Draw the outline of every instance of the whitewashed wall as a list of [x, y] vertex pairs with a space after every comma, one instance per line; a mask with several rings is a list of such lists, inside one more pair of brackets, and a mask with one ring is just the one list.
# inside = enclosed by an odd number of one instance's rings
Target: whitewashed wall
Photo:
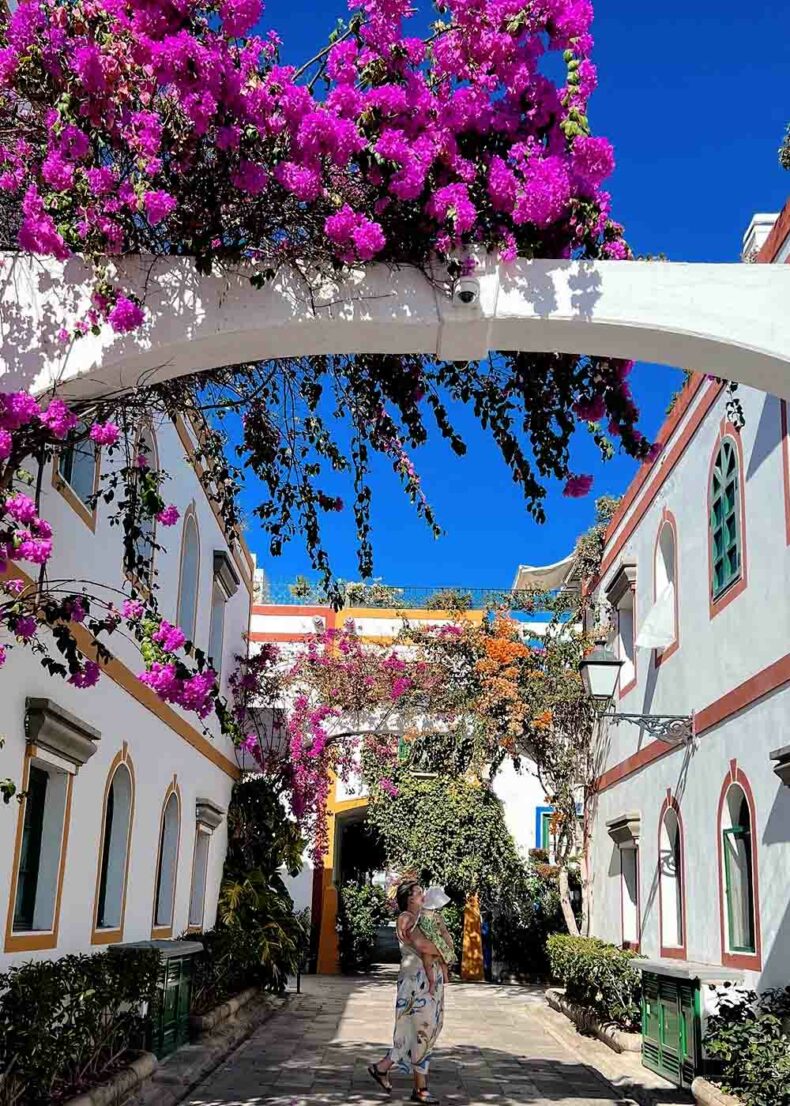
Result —
[[[21, 783], [25, 754], [24, 718], [26, 697], [47, 697], [101, 733], [97, 751], [77, 773], [74, 782], [57, 947], [40, 952], [0, 953], [0, 963], [91, 951], [91, 928], [94, 914], [104, 792], [111, 763], [126, 741], [134, 770], [135, 794], [123, 941], [143, 940], [151, 937], [161, 811], [166, 792], [175, 775], [181, 796], [180, 827], [173, 935], [187, 929], [196, 826], [195, 799], [208, 799], [226, 811], [233, 783], [232, 777], [104, 673], [96, 688], [79, 690], [46, 673], [29, 649], [19, 646], [10, 651], [6, 665], [0, 671], [0, 735], [6, 742], [0, 753], [0, 774]], [[53, 525], [56, 551], [50, 566], [50, 577], [103, 582], [120, 589], [123, 583], [119, 529], [109, 526], [108, 510], [100, 505], [94, 534], [52, 484], [50, 471], [46, 472], [42, 513]], [[185, 450], [171, 423], [156, 426], [158, 464], [174, 476], [164, 485], [165, 500], [176, 504], [183, 518], [190, 506], [197, 516], [200, 539], [200, 568], [195, 641], [205, 649], [208, 642], [214, 551], [227, 549], [227, 542], [194, 472], [185, 461]], [[182, 526], [181, 520], [174, 528], [158, 527], [157, 538], [167, 549], [156, 555], [160, 606], [165, 617], [176, 622]], [[243, 582], [226, 607], [224, 640], [223, 685], [235, 655], [247, 648], [243, 636], [249, 624], [250, 593]], [[0, 924], [6, 924], [19, 805], [14, 801], [0, 811]], [[226, 844], [226, 825], [224, 819], [210, 840], [205, 897], [204, 929], [213, 924]], [[136, 674], [143, 667], [135, 647], [117, 634], [110, 643], [116, 655]], [[232, 745], [209, 720], [210, 742], [230, 769], [236, 764]], [[175, 708], [197, 733], [202, 727], [197, 717]], [[240, 576], [245, 565], [235, 564]]]
[[[747, 588], [711, 619], [709, 607], [708, 517], [708, 476], [725, 408], [725, 396], [720, 396], [688, 444], [674, 469], [602, 581], [602, 594], [621, 563], [636, 563], [636, 634], [653, 600], [654, 550], [664, 508], [670, 509], [676, 521], [679, 649], [657, 668], [652, 650], [637, 649], [636, 686], [616, 703], [620, 712], [679, 714], [703, 711], [776, 662], [786, 660], [790, 643], [790, 548], [786, 538], [780, 408], [778, 399], [743, 387], [739, 392], [747, 422], [740, 434], [744, 456]], [[785, 684], [702, 734], [695, 749], [673, 751], [608, 788], [599, 797], [591, 852], [593, 879], [592, 932], [619, 942], [621, 936], [619, 858], [606, 830], [607, 821], [633, 811], [641, 813], [641, 872], [642, 952], [659, 955], [657, 888], [658, 818], [668, 787], [679, 800], [685, 834], [687, 937], [688, 960], [721, 964], [716, 817], [721, 788], [734, 758], [754, 791], [762, 940], [762, 987], [790, 983], [790, 789], [782, 787], [773, 772], [768, 753], [790, 743], [790, 684]], [[602, 772], [612, 769], [639, 752], [651, 739], [632, 725], [606, 726], [600, 747]], [[655, 471], [668, 461], [673, 443], [685, 432], [711, 383], [700, 391], [685, 414]], [[641, 501], [639, 494], [609, 543], [615, 542]]]
[[595, 934], [619, 944], [621, 940], [619, 855], [606, 830], [606, 822], [632, 810], [641, 814], [640, 851], [640, 880], [641, 952], [654, 958], [660, 954], [658, 871], [659, 816], [668, 787], [677, 798], [683, 822], [685, 848], [687, 959], [694, 963], [721, 964], [720, 904], [717, 818], [720, 793], [733, 758], [751, 783], [756, 807], [754, 832], [758, 845], [759, 893], [763, 974], [747, 972], [747, 983], [763, 988], [785, 986], [790, 982], [790, 788], [781, 785], [768, 762], [768, 752], [789, 740], [790, 688], [775, 693], [701, 738], [696, 749], [674, 752], [599, 795], [592, 847], [592, 927]]
[[525, 860], [530, 850], [541, 846], [537, 837], [537, 811], [548, 806], [544, 791], [527, 761], [521, 771], [517, 772], [511, 761], [506, 761], [494, 779], [494, 792], [503, 804], [504, 814], [507, 827]]

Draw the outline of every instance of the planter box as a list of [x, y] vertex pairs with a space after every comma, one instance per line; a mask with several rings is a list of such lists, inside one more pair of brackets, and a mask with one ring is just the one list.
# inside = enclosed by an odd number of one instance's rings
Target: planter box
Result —
[[590, 1033], [617, 1053], [629, 1052], [638, 1054], [642, 1048], [642, 1034], [625, 1031], [613, 1024], [602, 1022], [594, 1011], [577, 1005], [567, 1000], [562, 989], [550, 988], [544, 994], [550, 1006], [573, 1021], [581, 1031]]
[[[67, 1101], [63, 1106], [123, 1106], [138, 1089], [152, 1077], [161, 1065], [154, 1053], [143, 1052], [128, 1067], [124, 1068], [108, 1081]], [[196, 1037], [207, 1035], [227, 1021], [254, 999], [265, 994], [258, 988], [249, 988], [204, 1014], [189, 1018], [189, 1027], [192, 1035]], [[175, 1061], [178, 1054], [178, 1049], [170, 1055], [169, 1060]], [[221, 1044], [220, 1051], [225, 1051], [225, 1045]]]
[[252, 987], [243, 991], [202, 1015], [194, 1015], [189, 1017], [189, 1027], [192, 1036], [196, 1036], [210, 1031], [227, 1019], [231, 1017], [260, 993], [260, 988]]
[[701, 1106], [742, 1106], [742, 1100], [734, 1096], [727, 1094], [704, 1078], [698, 1076], [693, 1082], [691, 1088], [695, 1102]]
[[119, 1106], [126, 1101], [130, 1094], [151, 1077], [159, 1063], [153, 1053], [142, 1053], [127, 1067], [118, 1072], [111, 1080], [67, 1101], [66, 1106]]

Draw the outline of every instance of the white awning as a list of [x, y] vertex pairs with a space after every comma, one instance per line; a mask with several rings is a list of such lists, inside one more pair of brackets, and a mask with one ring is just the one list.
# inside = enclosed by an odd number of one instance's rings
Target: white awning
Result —
[[673, 643], [676, 635], [675, 628], [675, 600], [673, 583], [669, 582], [659, 595], [643, 622], [636, 639], [637, 647], [646, 649], [663, 648]]
[[573, 553], [560, 561], [546, 566], [528, 566], [522, 565], [518, 567], [512, 590], [526, 590], [530, 589], [553, 590], [558, 588], [567, 582], [573, 568], [575, 557]]

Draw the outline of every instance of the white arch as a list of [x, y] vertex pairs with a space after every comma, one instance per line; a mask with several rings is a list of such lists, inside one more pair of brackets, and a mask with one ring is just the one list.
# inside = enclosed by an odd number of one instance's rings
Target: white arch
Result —
[[117, 267], [123, 285], [144, 295], [152, 321], [133, 335], [115, 336], [106, 328], [64, 347], [57, 332], [83, 318], [89, 306], [89, 272], [78, 258], [62, 263], [21, 254], [5, 254], [0, 261], [0, 387], [43, 390], [57, 383], [66, 395], [88, 396], [227, 364], [292, 355], [327, 353], [425, 353], [452, 360], [479, 359], [491, 350], [558, 351], [638, 359], [715, 374], [790, 398], [790, 266], [648, 262], [523, 260], [501, 267], [491, 255], [481, 257], [474, 278], [480, 291], [472, 305], [455, 302], [414, 269], [376, 265], [312, 294], [301, 279], [286, 271], [261, 291], [251, 287], [244, 271], [231, 276], [200, 276], [189, 259], [124, 258]]

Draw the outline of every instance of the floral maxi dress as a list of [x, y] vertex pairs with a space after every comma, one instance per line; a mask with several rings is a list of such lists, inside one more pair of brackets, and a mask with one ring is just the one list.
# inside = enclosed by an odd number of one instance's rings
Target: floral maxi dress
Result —
[[443, 1026], [444, 1010], [444, 980], [438, 964], [431, 967], [435, 974], [435, 987], [433, 995], [429, 994], [429, 980], [421, 959], [413, 948], [400, 941], [401, 963], [398, 978], [393, 1046], [388, 1055], [398, 1070], [407, 1074], [417, 1073], [426, 1076], [433, 1049]]

